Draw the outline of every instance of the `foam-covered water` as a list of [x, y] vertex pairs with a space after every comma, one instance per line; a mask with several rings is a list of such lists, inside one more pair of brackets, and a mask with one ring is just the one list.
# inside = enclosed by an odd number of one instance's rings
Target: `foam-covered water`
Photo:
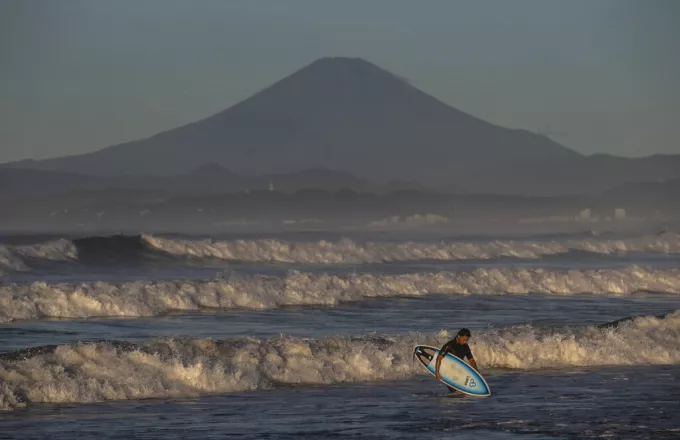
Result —
[[25, 284], [12, 283], [0, 287], [0, 322], [48, 317], [73, 318], [112, 316], [151, 316], [179, 310], [195, 310], [203, 308], [229, 309], [236, 308], [263, 309], [294, 305], [335, 305], [342, 301], [355, 301], [368, 298], [402, 296], [421, 296], [433, 293], [498, 295], [539, 293], [556, 295], [595, 294], [627, 295], [641, 291], [680, 294], [680, 269], [651, 269], [635, 266], [623, 269], [607, 270], [577, 270], [561, 271], [542, 269], [504, 268], [480, 269], [467, 272], [445, 272], [386, 275], [363, 273], [336, 275], [290, 271], [285, 276], [246, 275], [238, 274], [208, 281], [147, 282], [143, 281], [117, 283], [99, 282], [77, 284], [36, 282]]
[[409, 440], [414, 438], [432, 440], [443, 438], [505, 440], [598, 439], [602, 438], [672, 440], [678, 438], [677, 403], [680, 393], [680, 369], [676, 366], [647, 366], [640, 367], [577, 368], [566, 373], [562, 370], [544, 370], [539, 374], [521, 370], [495, 372], [492, 379], [494, 396], [483, 399], [456, 398], [433, 384], [432, 378], [420, 375], [404, 380], [296, 387], [281, 387], [263, 392], [230, 393], [192, 398], [111, 401], [85, 405], [46, 404], [32, 406], [29, 410], [5, 413], [4, 432], [23, 439], [71, 440], [75, 434], [86, 440], [144, 438], [182, 439], [191, 438], [285, 439], [360, 438]]
[[[270, 389], [280, 384], [325, 384], [364, 381], [395, 380], [426, 373], [411, 359], [412, 347], [419, 344], [441, 345], [453, 336], [445, 332], [439, 334], [381, 335], [358, 337], [333, 337], [317, 340], [281, 336], [268, 339], [245, 338], [217, 341], [206, 339], [166, 339], [139, 345], [109, 341], [37, 348], [0, 356], [0, 408], [7, 409], [38, 402], [88, 402], [156, 397], [195, 396], [202, 394]], [[680, 311], [663, 318], [643, 317], [609, 327], [546, 329], [522, 326], [486, 331], [475, 336], [474, 354], [481, 369], [502, 368], [535, 370], [539, 369], [615, 365], [680, 365]]]
[[[13, 238], [0, 248], [0, 372], [0, 437], [125, 439], [137, 436], [170, 438], [207, 437], [276, 438], [365, 436], [376, 438], [423, 438], [460, 437], [516, 438], [672, 438], [677, 432], [680, 367], [680, 235], [668, 233], [650, 236], [608, 238], [592, 235], [505, 239], [453, 239], [371, 236], [326, 240], [305, 235], [295, 238], [247, 236], [216, 240], [145, 235], [58, 239], [31, 244]], [[463, 325], [474, 330], [470, 346], [494, 394], [486, 399], [455, 399], [411, 358], [415, 344], [440, 345]]]

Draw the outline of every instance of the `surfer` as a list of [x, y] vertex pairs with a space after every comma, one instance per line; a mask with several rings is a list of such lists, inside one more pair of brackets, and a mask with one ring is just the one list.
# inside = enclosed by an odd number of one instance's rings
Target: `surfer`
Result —
[[467, 342], [471, 336], [471, 332], [466, 328], [461, 328], [458, 332], [455, 338], [446, 343], [440, 350], [436, 360], [435, 375], [437, 380], [441, 380], [440, 371], [440, 366], [444, 356], [448, 353], [450, 353], [462, 360], [468, 359], [468, 363], [478, 372], [479, 372], [478, 368]]

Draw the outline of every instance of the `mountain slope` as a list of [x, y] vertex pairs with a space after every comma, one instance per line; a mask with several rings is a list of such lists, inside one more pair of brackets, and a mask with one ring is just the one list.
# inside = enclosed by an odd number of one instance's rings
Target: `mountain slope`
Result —
[[181, 174], [207, 163], [215, 163], [243, 175], [285, 173], [314, 168], [329, 168], [346, 171], [361, 177], [381, 180], [396, 179], [414, 179], [430, 184], [450, 184], [452, 173], [472, 168], [480, 171], [497, 166], [577, 159], [579, 154], [544, 137], [524, 130], [512, 130], [496, 126], [459, 111], [422, 92], [394, 75], [362, 59], [324, 58], [315, 62], [251, 97], [216, 115], [142, 140], [110, 147], [93, 153], [47, 160], [17, 162], [11, 166], [97, 174]]

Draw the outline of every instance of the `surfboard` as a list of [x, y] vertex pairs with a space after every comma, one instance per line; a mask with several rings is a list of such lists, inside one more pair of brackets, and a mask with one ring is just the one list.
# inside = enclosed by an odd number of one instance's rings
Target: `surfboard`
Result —
[[[462, 360], [457, 357], [447, 353], [442, 360], [440, 367], [440, 371], [441, 381], [450, 387], [465, 394], [473, 396], [482, 397], [491, 395], [490, 388], [484, 378], [470, 366]], [[414, 347], [414, 357], [433, 375], [435, 376], [436, 360], [439, 353], [439, 349], [433, 347], [422, 345]]]

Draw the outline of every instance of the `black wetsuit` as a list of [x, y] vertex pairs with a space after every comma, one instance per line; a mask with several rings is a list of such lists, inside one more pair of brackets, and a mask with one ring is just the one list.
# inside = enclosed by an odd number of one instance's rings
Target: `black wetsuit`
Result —
[[[462, 360], [466, 359], [472, 359], [472, 354], [468, 344], [459, 344], [456, 338], [448, 342], [441, 348], [440, 353], [444, 357], [448, 352]], [[447, 385], [449, 391], [454, 392], [458, 391]]]
[[441, 348], [440, 352], [443, 356], [449, 353], [463, 360], [466, 358], [468, 359], [472, 359], [472, 354], [468, 344], [459, 344], [456, 338], [448, 342]]

